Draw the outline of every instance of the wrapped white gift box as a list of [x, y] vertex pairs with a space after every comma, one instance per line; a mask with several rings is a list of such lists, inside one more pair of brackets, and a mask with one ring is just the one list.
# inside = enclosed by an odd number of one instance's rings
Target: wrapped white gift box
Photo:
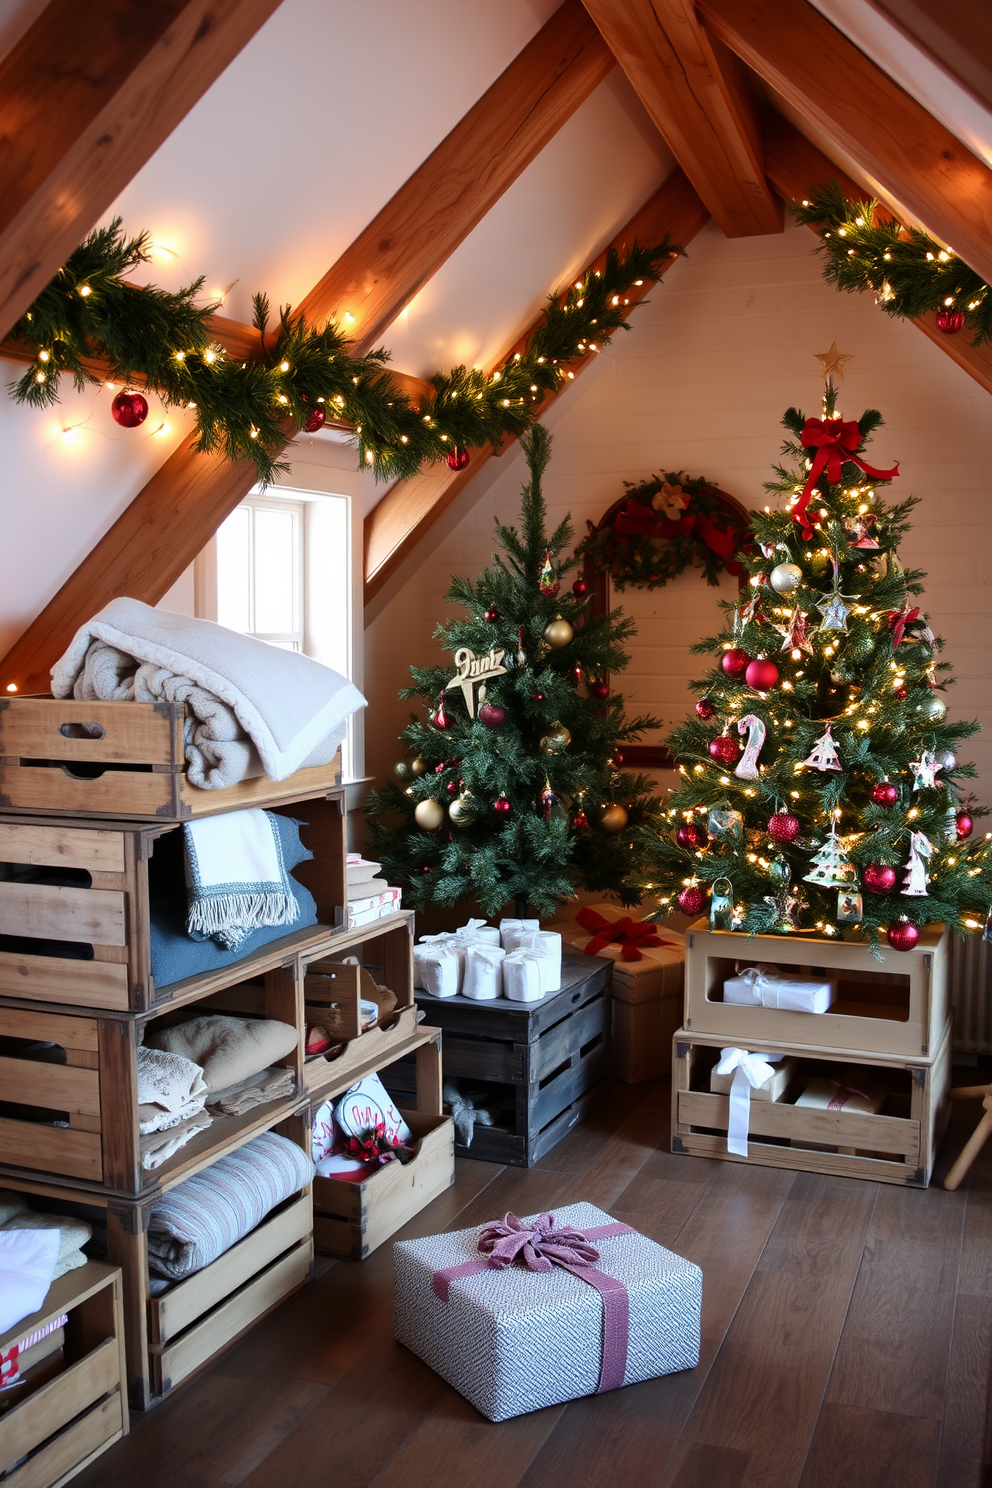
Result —
[[458, 938], [454, 932], [446, 932], [423, 937], [413, 948], [414, 987], [426, 989], [426, 985], [423, 979], [423, 962], [441, 948], [451, 949], [457, 956], [459, 963], [459, 989], [464, 970], [465, 946]]
[[[478, 1249], [483, 1232], [510, 1228], [496, 1224], [394, 1244], [394, 1326], [397, 1339], [427, 1363], [491, 1421], [499, 1421], [563, 1402], [693, 1367], [698, 1363], [702, 1274], [698, 1267], [616, 1221], [595, 1205], [580, 1203], [562, 1207], [553, 1214], [555, 1230], [581, 1229], [597, 1257], [570, 1270], [556, 1263], [543, 1270], [529, 1270], [519, 1259], [498, 1269]], [[548, 1216], [532, 1216], [514, 1224], [531, 1231], [539, 1259]]]
[[[878, 1114], [888, 1094], [887, 1088], [868, 1082], [860, 1082], [856, 1085], [847, 1085], [843, 1079], [818, 1078], [810, 1081], [796, 1101], [796, 1105], [855, 1114], [868, 1115]], [[857, 1155], [858, 1148], [850, 1146], [838, 1146], [834, 1148], [827, 1144], [793, 1140], [791, 1145], [809, 1150], [829, 1151], [834, 1150], [843, 1155]], [[872, 1152], [872, 1156], [883, 1155]], [[894, 1153], [892, 1158], [899, 1159]]]
[[509, 952], [502, 961], [503, 994], [508, 1000], [520, 1002], [536, 1002], [545, 996], [542, 986], [542, 959], [537, 953], [521, 948]]
[[462, 989], [462, 995], [473, 1000], [493, 1000], [500, 997], [503, 991], [502, 962], [507, 952], [497, 945], [479, 943], [465, 946], [465, 966]]
[[836, 995], [836, 981], [832, 979], [787, 977], [775, 966], [759, 965], [746, 968], [723, 983], [723, 999], [725, 1003], [749, 1006], [758, 1006], [813, 1013], [825, 1013], [834, 1002]]
[[543, 994], [560, 991], [561, 985], [562, 947], [562, 938], [560, 933], [552, 931], [524, 931], [516, 935], [514, 949], [530, 951], [539, 958], [541, 965], [541, 989]]
[[502, 944], [504, 949], [510, 952], [516, 949], [519, 936], [525, 933], [540, 930], [540, 920], [535, 918], [504, 918], [500, 920], [499, 929]]
[[500, 931], [498, 927], [488, 924], [484, 919], [472, 918], [464, 925], [458, 928], [454, 933], [456, 938], [466, 944], [473, 943], [482, 943], [500, 946]]
[[[749, 1085], [749, 1100], [754, 1101], [778, 1101], [784, 1093], [796, 1071], [796, 1061], [791, 1058], [783, 1058], [781, 1062], [775, 1065], [771, 1073], [759, 1085]], [[717, 1065], [710, 1072], [710, 1093], [730, 1095], [734, 1076], [734, 1071], [723, 1074], [717, 1073]]]
[[461, 990], [463, 977], [464, 953], [451, 945], [433, 946], [419, 961], [419, 969], [417, 985], [431, 995], [442, 999], [458, 995]]

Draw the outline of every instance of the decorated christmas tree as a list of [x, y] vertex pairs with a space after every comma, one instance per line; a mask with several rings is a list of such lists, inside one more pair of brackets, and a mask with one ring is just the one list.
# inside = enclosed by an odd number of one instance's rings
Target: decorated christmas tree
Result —
[[473, 902], [489, 916], [509, 907], [547, 917], [579, 887], [618, 895], [627, 904], [636, 903], [663, 815], [649, 779], [617, 771], [617, 749], [658, 723], [652, 717], [625, 718], [623, 699], [607, 681], [627, 665], [624, 643], [635, 627], [618, 611], [596, 616], [581, 577], [569, 587], [564, 576], [575, 566], [569, 518], [548, 535], [541, 481], [550, 457], [550, 435], [538, 424], [522, 439], [529, 466], [519, 528], [496, 523], [497, 553], [476, 580], [454, 579], [445, 599], [468, 613], [434, 633], [455, 665], [411, 669], [413, 684], [401, 694], [423, 705], [403, 734], [409, 755], [395, 766], [398, 779], [371, 794], [371, 850], [412, 908]]
[[736, 604], [724, 603], [725, 629], [692, 649], [717, 658], [711, 673], [692, 686], [700, 692], [694, 715], [674, 731], [669, 744], [683, 779], [669, 799], [668, 830], [654, 843], [654, 864], [643, 890], [660, 896], [659, 918], [677, 908], [694, 916], [708, 911], [714, 928], [785, 934], [801, 930], [867, 938], [876, 949], [883, 935], [895, 949], [910, 950], [927, 922], [943, 923], [967, 934], [985, 926], [992, 896], [992, 855], [988, 838], [972, 840], [974, 810], [962, 786], [975, 767], [958, 763], [954, 750], [980, 726], [948, 720], [945, 693], [952, 671], [919, 603], [924, 573], [902, 569], [897, 554], [915, 499], [887, 505], [880, 493], [899, 473], [869, 465], [863, 450], [882, 417], [871, 409], [855, 423], [842, 418], [828, 377], [820, 419], [787, 411], [785, 454], [795, 466], [779, 466], [766, 488], [776, 500], [752, 516], [753, 544], [741, 555], [750, 583]]

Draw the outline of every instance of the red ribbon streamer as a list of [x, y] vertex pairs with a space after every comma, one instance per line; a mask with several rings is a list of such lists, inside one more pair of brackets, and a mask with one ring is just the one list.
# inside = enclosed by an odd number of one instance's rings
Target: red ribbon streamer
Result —
[[593, 937], [585, 949], [585, 955], [596, 955], [607, 945], [615, 941], [621, 946], [621, 960], [634, 962], [643, 958], [642, 946], [661, 946], [665, 943], [659, 938], [655, 925], [642, 921], [635, 921], [626, 916], [610, 921], [590, 907], [583, 907], [576, 916], [576, 923], [591, 933]]
[[888, 471], [871, 466], [855, 453], [862, 438], [858, 423], [835, 418], [827, 420], [810, 418], [806, 420], [801, 437], [803, 449], [816, 451], [812, 466], [800, 496], [793, 509], [793, 519], [803, 526], [803, 538], [807, 540], [813, 535], [807, 516], [807, 510], [812, 493], [820, 476], [825, 469], [829, 481], [834, 484], [841, 480], [844, 462], [853, 463], [872, 480], [889, 481], [899, 476], [898, 462]]
[[660, 537], [667, 540], [685, 533], [695, 532], [710, 549], [725, 562], [731, 558], [739, 543], [739, 535], [731, 529], [719, 527], [706, 515], [686, 512], [677, 520], [659, 516], [639, 502], [631, 500], [615, 519], [614, 530], [620, 536]]
[[903, 640], [906, 626], [917, 620], [921, 613], [920, 607], [916, 607], [911, 609], [907, 607], [905, 610], [889, 612], [888, 617], [888, 624], [893, 633], [893, 648], [897, 647]]

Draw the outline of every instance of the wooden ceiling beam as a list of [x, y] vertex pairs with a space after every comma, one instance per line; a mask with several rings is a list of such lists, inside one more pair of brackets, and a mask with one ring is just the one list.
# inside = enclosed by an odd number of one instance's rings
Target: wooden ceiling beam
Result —
[[759, 105], [752, 85], [738, 59], [703, 29], [696, 16], [693, 0], [583, 0], [586, 7], [649, 114], [711, 214], [728, 238], [780, 232], [783, 225], [781, 204], [765, 178]]
[[[471, 452], [471, 463], [464, 471], [455, 473], [444, 467], [434, 468], [406, 481], [396, 482], [365, 520], [365, 604], [376, 598], [408, 556], [494, 453], [489, 446]], [[709, 212], [681, 169], [677, 169], [613, 240], [611, 246], [621, 251], [629, 248], [635, 240], [643, 244], [660, 241], [667, 232], [673, 241], [685, 246], [708, 222]], [[541, 316], [496, 362], [497, 367], [525, 345], [542, 320]], [[577, 375], [596, 357], [594, 352], [568, 363], [568, 370]], [[539, 418], [571, 383], [569, 379], [558, 393], [548, 394], [539, 407]], [[639, 291], [632, 289], [629, 296], [631, 310], [653, 287], [647, 283]], [[588, 267], [593, 271], [605, 262], [605, 251]]]
[[107, 208], [278, 6], [279, 0], [86, 0], [52, 0], [0, 63], [0, 338], [8, 332]]
[[[396, 316], [615, 65], [612, 55], [578, 0], [566, 1], [296, 309], [318, 323], [340, 314], [359, 354], [376, 344]], [[21, 692], [48, 690], [50, 670], [80, 624], [115, 597], [128, 595], [156, 605], [256, 481], [254, 467], [194, 453], [192, 435], [175, 450], [0, 662], [0, 694], [11, 685]], [[423, 386], [418, 379], [408, 379], [408, 387]]]
[[[785, 200], [799, 202], [808, 197], [812, 187], [835, 179], [850, 200], [861, 201], [872, 198], [872, 191], [848, 176], [782, 116], [776, 115], [767, 122], [765, 137], [765, 160], [769, 178]], [[988, 392], [992, 392], [992, 345], [971, 346], [967, 331], [951, 335], [940, 332], [936, 324], [936, 314], [932, 312], [925, 316], [914, 318], [912, 322]]]
[[698, 0], [698, 11], [705, 25], [808, 121], [815, 126], [873, 180], [983, 277], [992, 278], [992, 172], [965, 146], [805, 0]]
[[873, 7], [885, 15], [939, 66], [968, 90], [988, 109], [992, 110], [992, 6], [973, 0], [869, 0]]

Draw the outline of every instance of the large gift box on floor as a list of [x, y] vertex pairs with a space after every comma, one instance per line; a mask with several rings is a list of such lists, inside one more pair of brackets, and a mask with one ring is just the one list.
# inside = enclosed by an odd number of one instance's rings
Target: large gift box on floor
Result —
[[555, 922], [547, 927], [560, 932], [569, 949], [612, 961], [612, 1075], [626, 1083], [637, 1083], [670, 1074], [672, 1037], [682, 1022], [685, 949], [683, 934], [641, 921], [638, 911], [627, 911], [612, 903], [599, 903], [579, 912], [592, 929], [575, 920]]
[[577, 1203], [546, 1215], [505, 1222], [394, 1244], [394, 1328], [397, 1337], [491, 1420], [496, 1421], [694, 1366], [698, 1363], [702, 1277], [700, 1269], [587, 1203]]

